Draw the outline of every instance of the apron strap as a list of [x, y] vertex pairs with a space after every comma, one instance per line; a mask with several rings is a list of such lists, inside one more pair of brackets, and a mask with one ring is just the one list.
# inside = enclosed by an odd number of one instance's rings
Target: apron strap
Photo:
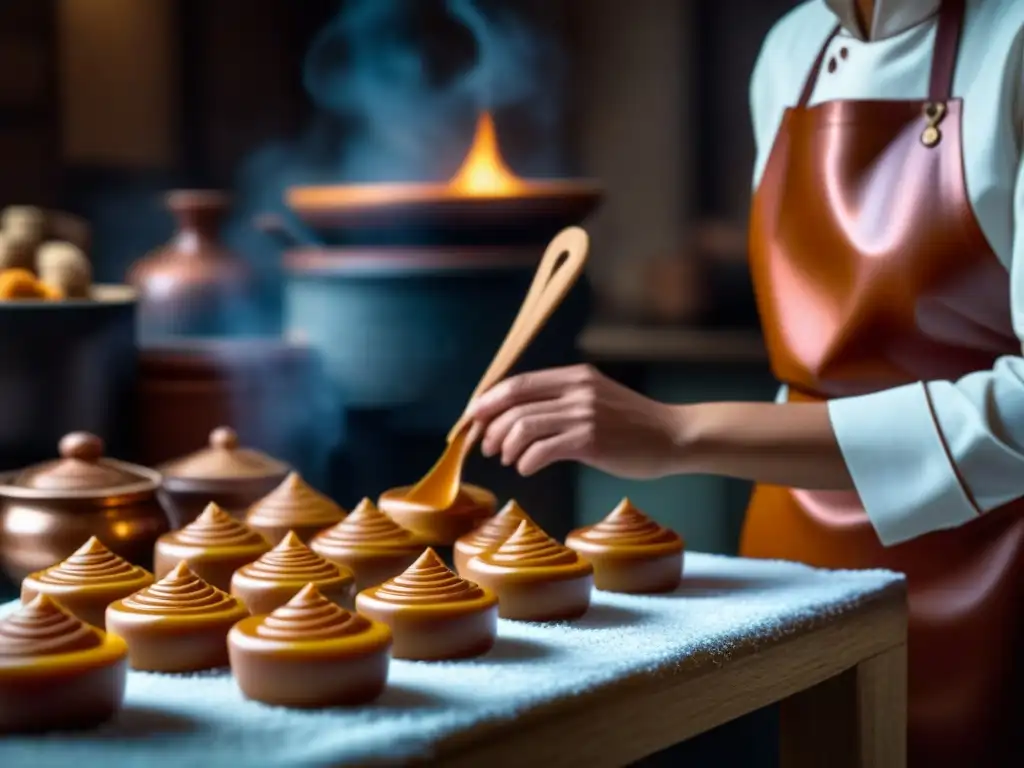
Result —
[[961, 32], [966, 10], [966, 0], [943, 0], [939, 13], [933, 56], [929, 88], [929, 101], [934, 102], [945, 102], [951, 100]]
[[[939, 13], [929, 84], [929, 100], [933, 102], [947, 102], [951, 97], [961, 31], [966, 9], [966, 0], [943, 0]], [[797, 107], [804, 108], [808, 106], [822, 68], [829, 47], [842, 28], [838, 24], [831, 32], [823, 44], [810, 70], [798, 102]]]

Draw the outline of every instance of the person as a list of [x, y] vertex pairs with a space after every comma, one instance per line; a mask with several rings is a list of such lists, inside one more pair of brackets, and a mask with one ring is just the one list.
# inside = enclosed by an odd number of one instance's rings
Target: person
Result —
[[790, 559], [821, 567], [894, 569], [907, 574], [910, 612], [908, 760], [912, 767], [1022, 765], [1018, 734], [1024, 646], [1024, 281], [1024, 0], [808, 0], [791, 11], [770, 30], [756, 63], [750, 91], [757, 152], [749, 237], [751, 271], [773, 372], [783, 385], [776, 403], [727, 402], [674, 405], [655, 402], [584, 366], [527, 373], [502, 382], [470, 404], [470, 414], [483, 425], [482, 451], [530, 476], [552, 462], [574, 460], [626, 478], [653, 478], [674, 473], [708, 473], [756, 481], [741, 541], [741, 555]]

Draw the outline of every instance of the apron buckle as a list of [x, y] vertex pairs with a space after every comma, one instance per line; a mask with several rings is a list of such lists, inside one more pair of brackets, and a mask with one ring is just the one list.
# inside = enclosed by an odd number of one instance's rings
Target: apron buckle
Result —
[[931, 148], [937, 145], [941, 140], [942, 136], [939, 125], [947, 114], [947, 109], [945, 103], [939, 102], [930, 102], [925, 104], [923, 110], [923, 114], [927, 123], [925, 128], [921, 135], [921, 141], [924, 146]]

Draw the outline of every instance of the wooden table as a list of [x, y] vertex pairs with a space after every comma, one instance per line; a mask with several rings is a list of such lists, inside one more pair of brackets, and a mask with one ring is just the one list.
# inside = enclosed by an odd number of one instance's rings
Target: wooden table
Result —
[[[151, 764], [163, 768], [231, 768], [236, 765], [263, 768], [420, 764], [478, 768], [618, 768], [775, 702], [781, 702], [784, 768], [903, 768], [905, 751], [906, 603], [903, 578], [885, 571], [832, 573], [794, 564], [731, 558], [687, 552], [682, 585], [670, 595], [634, 596], [594, 592], [588, 614], [569, 623], [537, 624], [499, 620], [497, 644], [479, 658], [438, 664], [393, 660], [386, 692], [370, 706], [308, 712], [267, 707], [244, 700], [227, 669], [188, 677], [131, 672], [122, 714], [97, 732], [0, 738], [0, 765], [4, 768], [56, 768], [74, 763], [120, 768]], [[0, 615], [16, 608], [14, 604], [0, 607]]]
[[547, 768], [619, 768], [775, 702], [781, 702], [782, 768], [903, 768], [906, 763], [906, 592], [900, 585], [882, 590], [869, 601], [832, 618], [789, 628], [790, 634], [769, 645], [748, 645], [734, 652], [725, 664], [706, 656], [691, 657], [673, 673], [629, 680], [523, 716], [514, 723], [475, 730], [470, 738], [456, 738], [439, 745], [438, 757], [429, 764], [458, 768], [543, 766]]

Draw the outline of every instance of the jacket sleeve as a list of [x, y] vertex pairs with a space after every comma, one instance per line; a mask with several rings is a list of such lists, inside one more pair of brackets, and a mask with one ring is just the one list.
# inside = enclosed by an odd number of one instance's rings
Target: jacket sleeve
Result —
[[[884, 544], [891, 545], [937, 530], [956, 527], [1024, 495], [1024, 357], [1008, 356], [999, 359], [991, 369], [972, 373], [955, 382], [937, 381], [917, 383], [863, 396], [833, 400], [829, 404], [832, 425], [853, 480], [868, 515]], [[1018, 212], [1010, 277], [1014, 325], [1018, 337], [1024, 337], [1024, 226], [1024, 162], [1016, 177], [1015, 207]]]

